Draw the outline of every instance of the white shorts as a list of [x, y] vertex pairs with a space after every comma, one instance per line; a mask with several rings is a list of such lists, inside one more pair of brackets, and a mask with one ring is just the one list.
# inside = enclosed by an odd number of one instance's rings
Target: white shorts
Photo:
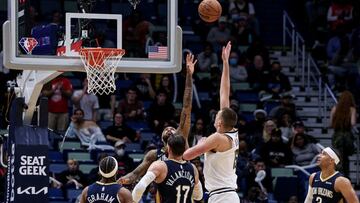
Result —
[[232, 192], [227, 192], [215, 194], [211, 195], [208, 200], [208, 203], [240, 203], [240, 199], [238, 195], [235, 191], [230, 191]]

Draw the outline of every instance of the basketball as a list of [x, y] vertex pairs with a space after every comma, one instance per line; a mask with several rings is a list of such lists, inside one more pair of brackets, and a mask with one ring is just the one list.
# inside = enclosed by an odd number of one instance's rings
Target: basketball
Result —
[[198, 11], [200, 18], [206, 22], [213, 22], [219, 19], [220, 15], [221, 17], [222, 9], [221, 4], [216, 0], [203, 0], [199, 5], [198, 7]]

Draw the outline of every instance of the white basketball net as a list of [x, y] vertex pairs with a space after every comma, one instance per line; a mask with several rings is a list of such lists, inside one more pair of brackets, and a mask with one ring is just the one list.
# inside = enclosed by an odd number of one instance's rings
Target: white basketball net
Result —
[[85, 67], [87, 73], [88, 85], [88, 93], [98, 94], [100, 95], [113, 93], [116, 89], [115, 81], [115, 77], [116, 68], [123, 55], [125, 54], [125, 51], [120, 49], [95, 48], [94, 48], [80, 49], [80, 57]]

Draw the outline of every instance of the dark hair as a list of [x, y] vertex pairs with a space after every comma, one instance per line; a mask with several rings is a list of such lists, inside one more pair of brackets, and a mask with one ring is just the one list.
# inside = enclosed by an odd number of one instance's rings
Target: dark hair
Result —
[[223, 122], [224, 127], [227, 128], [233, 128], [237, 123], [237, 115], [235, 111], [233, 109], [226, 107], [221, 110], [221, 115], [220, 115]]
[[134, 85], [133, 85], [128, 88], [126, 93], [130, 92], [128, 91], [134, 91], [137, 95], [138, 93], [138, 88]]
[[272, 62], [271, 66], [276, 65], [282, 66], [281, 65], [279, 61], [275, 61], [273, 62]]
[[109, 156], [108, 156], [104, 158], [100, 161], [99, 166], [102, 172], [104, 172], [106, 174], [111, 172], [116, 167], [116, 163], [113, 157]]
[[156, 94], [157, 96], [161, 94], [163, 94], [167, 96], [168, 96], [168, 93], [164, 90], [166, 89], [161, 88], [157, 90]]
[[79, 111], [82, 112], [83, 116], [84, 114], [84, 110], [80, 108], [78, 108], [74, 110], [73, 114], [74, 114]]
[[309, 142], [309, 141], [305, 135], [304, 133], [298, 133], [296, 134], [295, 134], [293, 138], [294, 140], [293, 141], [293, 145], [297, 147], [299, 147], [296, 143], [297, 136], [298, 137], [302, 137], [304, 141], [304, 146], [306, 146]]
[[259, 157], [254, 160], [254, 164], [258, 164], [256, 163], [261, 162], [265, 163], [265, 161], [260, 157]]
[[176, 134], [169, 137], [167, 141], [168, 146], [169, 144], [170, 149], [175, 156], [180, 156], [184, 153], [185, 149], [186, 142], [183, 136], [178, 133], [176, 133]]

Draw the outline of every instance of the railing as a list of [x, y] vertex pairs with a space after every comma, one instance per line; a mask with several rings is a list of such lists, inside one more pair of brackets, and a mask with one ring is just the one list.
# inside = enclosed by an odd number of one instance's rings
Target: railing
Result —
[[305, 41], [301, 35], [297, 32], [296, 31], [294, 24], [289, 16], [286, 11], [284, 11], [283, 16], [283, 52], [287, 51], [286, 50], [287, 44], [287, 38], [289, 38], [291, 43], [290, 42], [291, 50], [291, 60], [292, 62], [295, 66], [296, 79], [299, 80], [301, 74], [301, 85], [303, 89], [305, 86], [305, 66], [306, 58]]
[[[285, 52], [287, 47], [291, 46], [291, 61], [295, 64], [296, 70], [296, 75], [299, 80], [299, 75], [301, 72], [301, 84], [303, 88], [304, 87], [310, 101], [309, 95], [311, 88], [319, 90], [317, 95], [318, 103], [318, 123], [322, 123], [322, 128], [326, 133], [329, 126], [330, 120], [330, 111], [332, 107], [337, 104], [337, 100], [334, 94], [329, 86], [325, 82], [316, 62], [314, 60], [311, 54], [306, 54], [305, 41], [299, 32], [297, 32], [294, 24], [286, 11], [283, 11], [283, 51]], [[358, 186], [360, 182], [360, 167], [359, 169], [360, 154], [359, 150], [360, 145], [359, 136], [359, 132], [355, 129], [355, 134], [357, 138], [356, 169], [356, 182]], [[287, 44], [287, 38], [289, 38], [291, 42], [290, 44]], [[307, 65], [304, 64], [307, 59]], [[301, 66], [299, 65], [301, 61]], [[315, 84], [315, 86], [311, 85]]]

